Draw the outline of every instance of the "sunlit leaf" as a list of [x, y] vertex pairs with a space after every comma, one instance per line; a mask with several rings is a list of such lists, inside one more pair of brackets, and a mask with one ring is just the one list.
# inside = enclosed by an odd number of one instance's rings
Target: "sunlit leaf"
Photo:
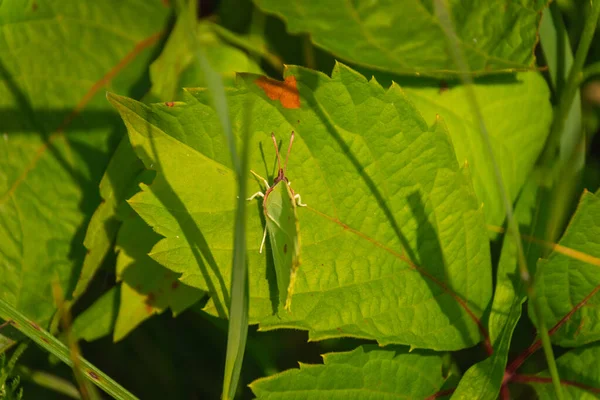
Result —
[[375, 346], [362, 346], [350, 352], [323, 354], [324, 365], [300, 364], [300, 369], [292, 369], [276, 375], [253, 382], [250, 387], [258, 399], [334, 399], [363, 398], [392, 399], [400, 398], [411, 399], [423, 399], [435, 394], [442, 386], [445, 380], [442, 374], [442, 359], [439, 354], [415, 351], [410, 353], [404, 348], [391, 348], [381, 349]]
[[[336, 66], [332, 77], [297, 67], [287, 69], [285, 85], [251, 75], [241, 76], [235, 89], [228, 91], [231, 117], [239, 116], [248, 96], [256, 97], [252, 128], [255, 132], [251, 167], [266, 176], [273, 172], [274, 151], [268, 147], [270, 133], [297, 131], [294, 153], [288, 165], [288, 177], [308, 207], [299, 208], [302, 254], [291, 314], [273, 316], [277, 301], [270, 251], [258, 254], [263, 228], [259, 203], [248, 202], [248, 223], [251, 320], [260, 323], [262, 328], [294, 327], [308, 330], [312, 339], [340, 336], [353, 336], [438, 349], [454, 349], [472, 345], [481, 340], [480, 317], [490, 298], [490, 260], [483, 215], [471, 185], [467, 169], [460, 169], [442, 120], [425, 122], [397, 85], [386, 91], [343, 65]], [[185, 103], [170, 107], [160, 104], [149, 107], [126, 98], [109, 96], [128, 128], [132, 145], [146, 166], [157, 170], [156, 179], [128, 202], [156, 232], [165, 237], [152, 248], [152, 258], [181, 275], [182, 282], [212, 294], [206, 311], [225, 317], [227, 309], [235, 193], [235, 182], [225, 142], [205, 91], [190, 91]], [[241, 132], [239, 124], [232, 123], [237, 135]], [[258, 188], [258, 183], [249, 176], [252, 185]]]
[[[543, 77], [537, 73], [523, 73], [509, 78], [479, 79], [473, 88], [481, 109], [482, 116], [489, 134], [496, 162], [500, 170], [509, 199], [515, 200], [542, 149], [549, 131], [552, 115], [549, 89]], [[447, 124], [459, 163], [468, 161], [477, 195], [483, 203], [487, 222], [496, 225], [503, 225], [505, 210], [501, 194], [497, 185], [491, 184], [495, 179], [494, 167], [480, 132], [479, 123], [475, 118], [467, 100], [468, 92], [462, 85], [449, 87], [412, 87], [406, 89], [407, 95], [428, 121], [439, 114]]]

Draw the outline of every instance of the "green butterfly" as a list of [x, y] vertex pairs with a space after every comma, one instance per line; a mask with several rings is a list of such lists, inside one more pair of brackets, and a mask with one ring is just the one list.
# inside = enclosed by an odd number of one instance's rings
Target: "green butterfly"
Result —
[[292, 131], [284, 167], [282, 168], [276, 139], [273, 133], [271, 135], [277, 156], [278, 166], [278, 173], [270, 187], [267, 180], [251, 170], [251, 172], [266, 185], [266, 192], [258, 192], [247, 199], [252, 200], [257, 197], [263, 197], [263, 210], [266, 220], [266, 224], [260, 248], [261, 254], [263, 249], [268, 230], [271, 243], [278, 287], [280, 304], [284, 304], [285, 311], [291, 311], [291, 298], [293, 293], [297, 270], [300, 265], [300, 247], [299, 224], [296, 211], [296, 206], [307, 206], [301, 202], [301, 196], [294, 192], [286, 175], [287, 164], [294, 138], [294, 132]]

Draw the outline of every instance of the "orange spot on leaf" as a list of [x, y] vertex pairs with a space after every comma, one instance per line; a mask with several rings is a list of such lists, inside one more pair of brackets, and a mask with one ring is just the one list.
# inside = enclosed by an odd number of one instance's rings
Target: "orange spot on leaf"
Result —
[[165, 105], [168, 107], [172, 107], [176, 104], [175, 103], [171, 101], [172, 102], [165, 102]]
[[271, 100], [279, 100], [281, 104], [284, 108], [294, 109], [300, 107], [300, 99], [295, 76], [287, 76], [283, 82], [264, 77], [258, 78], [255, 82], [265, 93]]

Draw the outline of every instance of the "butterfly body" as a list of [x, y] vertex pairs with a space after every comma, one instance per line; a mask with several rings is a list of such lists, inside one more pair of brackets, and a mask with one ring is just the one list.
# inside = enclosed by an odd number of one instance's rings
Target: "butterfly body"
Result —
[[[297, 206], [305, 206], [301, 201], [300, 196], [293, 191], [285, 174], [285, 168], [279, 168], [271, 186], [264, 178], [251, 171], [257, 177], [262, 180], [267, 188], [264, 193], [258, 192], [248, 199], [251, 200], [258, 196], [263, 196], [263, 210], [265, 217], [266, 225], [260, 249], [261, 253], [268, 231], [276, 274], [277, 285], [279, 293], [279, 303], [287, 311], [291, 311], [291, 301], [294, 290], [296, 273], [300, 265], [300, 246], [299, 223], [297, 215]], [[293, 133], [290, 142], [290, 149], [293, 139]], [[276, 145], [274, 134], [272, 138]]]

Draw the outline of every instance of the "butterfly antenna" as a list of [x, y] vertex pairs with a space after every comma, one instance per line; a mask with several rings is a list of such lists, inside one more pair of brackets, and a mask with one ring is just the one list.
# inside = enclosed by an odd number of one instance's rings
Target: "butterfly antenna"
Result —
[[279, 152], [278, 146], [274, 133], [272, 132], [271, 136], [273, 141], [276, 153], [278, 163], [279, 171], [281, 168], [281, 164]]
[[287, 166], [288, 160], [290, 155], [293, 142], [295, 134], [293, 130], [291, 133], [290, 142], [288, 146], [288, 151], [286, 157], [284, 168], [284, 173], [287, 172]]

